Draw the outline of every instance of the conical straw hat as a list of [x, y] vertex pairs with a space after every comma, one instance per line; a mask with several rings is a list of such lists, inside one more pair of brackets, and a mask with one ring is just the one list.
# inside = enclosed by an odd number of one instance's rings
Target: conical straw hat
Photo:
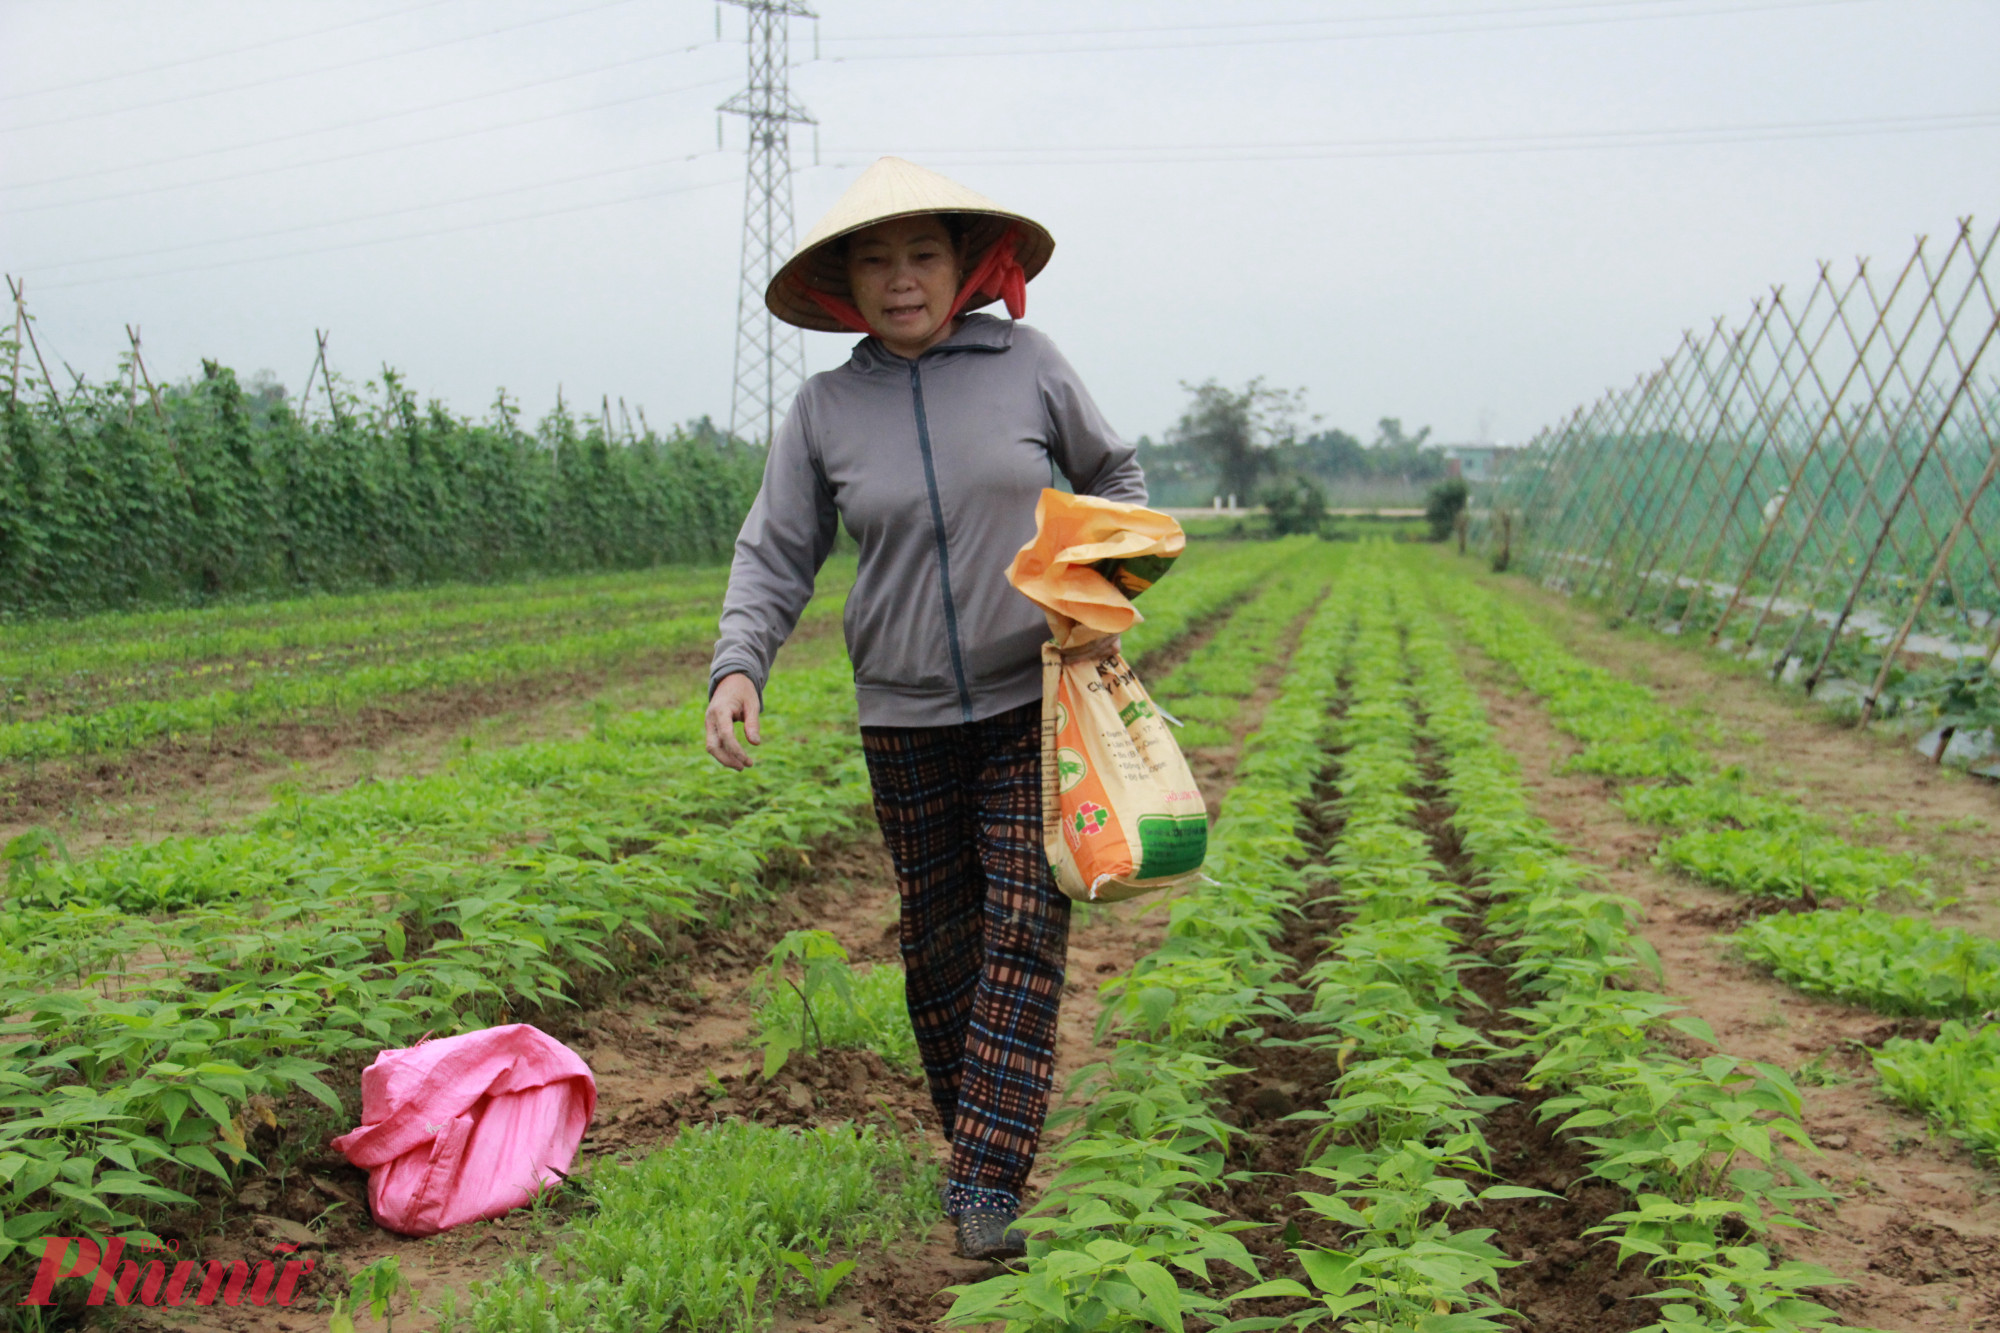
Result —
[[[801, 283], [844, 300], [851, 298], [843, 254], [831, 242], [884, 220], [930, 213], [953, 213], [965, 216], [970, 225], [967, 237], [968, 271], [1012, 223], [1018, 233], [1017, 258], [1029, 280], [1037, 276], [1053, 253], [1054, 239], [1043, 226], [943, 176], [896, 157], [883, 157], [867, 169], [812, 229], [766, 289], [766, 307], [777, 317], [802, 328], [838, 332], [846, 327], [796, 288]], [[998, 298], [975, 294], [963, 308], [974, 309]]]

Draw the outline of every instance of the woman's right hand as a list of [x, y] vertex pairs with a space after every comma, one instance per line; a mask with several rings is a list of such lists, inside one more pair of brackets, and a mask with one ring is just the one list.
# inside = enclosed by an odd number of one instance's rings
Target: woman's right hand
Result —
[[750, 767], [753, 761], [737, 741], [734, 724], [740, 720], [743, 724], [745, 737], [751, 745], [761, 744], [759, 721], [760, 703], [757, 688], [746, 674], [738, 672], [723, 677], [710, 698], [705, 717], [707, 752], [727, 769], [740, 770]]

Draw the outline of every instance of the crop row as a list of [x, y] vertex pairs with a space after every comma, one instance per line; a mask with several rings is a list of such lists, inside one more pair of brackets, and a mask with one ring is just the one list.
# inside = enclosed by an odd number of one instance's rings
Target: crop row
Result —
[[383, 621], [421, 623], [434, 618], [453, 618], [478, 608], [607, 595], [643, 594], [663, 582], [690, 583], [724, 578], [725, 567], [717, 565], [569, 574], [505, 583], [456, 582], [342, 593], [321, 592], [283, 598], [228, 601], [199, 606], [100, 613], [72, 618], [0, 619], [0, 660], [13, 664], [69, 653], [82, 666], [93, 652], [120, 653], [137, 644], [156, 644], [155, 651], [171, 653], [175, 644], [190, 641], [270, 647], [305, 646], [328, 634], [340, 642], [349, 626]]
[[[459, 689], [697, 649], [712, 635], [714, 610], [723, 583], [720, 570], [697, 571], [603, 577], [597, 581], [566, 580], [564, 595], [548, 596], [540, 585], [435, 603], [406, 593], [335, 599], [337, 615], [306, 621], [287, 611], [274, 624], [249, 622], [242, 608], [221, 608], [212, 627], [198, 611], [100, 617], [108, 625], [100, 635], [63, 634], [46, 643], [16, 629], [17, 644], [0, 658], [6, 707], [0, 725], [0, 761], [26, 762], [125, 750], [165, 738], [186, 738], [302, 714], [328, 715], [422, 691]], [[1292, 553], [1268, 544], [1245, 544], [1195, 556], [1177, 581], [1175, 596], [1129, 637], [1135, 659], [1230, 606]], [[814, 619], [830, 613], [853, 574], [851, 561], [839, 560], [821, 573], [827, 592], [807, 612]]]
[[[1534, 820], [1435, 627], [1413, 612], [1412, 588], [1365, 568], [1333, 590], [1314, 618], [1215, 833], [1220, 888], [1177, 905], [1168, 944], [1112, 986], [1128, 1036], [1094, 1077], [1080, 1127], [1055, 1150], [1065, 1169], [1041, 1215], [1027, 1271], [960, 1290], [955, 1321], [1005, 1318], [1010, 1333], [1074, 1327], [1181, 1327], [1185, 1314], [1219, 1318], [1227, 1302], [1289, 1297], [1293, 1312], [1231, 1321], [1221, 1327], [1497, 1328], [1496, 1276], [1508, 1264], [1485, 1229], [1452, 1230], [1453, 1213], [1536, 1191], [1475, 1183], [1488, 1172], [1478, 1120], [1497, 1100], [1472, 1096], [1456, 1067], [1499, 1052], [1457, 1016], [1474, 1002], [1460, 975], [1469, 964], [1456, 923], [1475, 919], [1471, 897], [1448, 881], [1415, 822], [1417, 707], [1441, 760], [1458, 839], [1479, 868], [1487, 934], [1503, 938], [1527, 1026], [1506, 1054], [1536, 1057], [1527, 1085], [1548, 1096], [1540, 1110], [1596, 1150], [1599, 1174], [1633, 1192], [1635, 1208], [1609, 1220], [1622, 1257], [1642, 1255], [1669, 1287], [1665, 1327], [1827, 1327], [1825, 1312], [1796, 1294], [1832, 1275], [1773, 1260], [1759, 1239], [1800, 1198], [1825, 1194], [1780, 1159], [1773, 1136], [1800, 1138], [1797, 1096], [1781, 1072], [1718, 1055], [1693, 1063], [1668, 1054], [1650, 1035], [1671, 1023], [1682, 1035], [1708, 1035], [1661, 998], [1624, 989], [1643, 951], [1627, 930], [1630, 904], [1585, 891], [1582, 875]], [[1327, 864], [1346, 922], [1304, 976], [1312, 1002], [1297, 1015], [1341, 1058], [1324, 1110], [1299, 1113], [1324, 1123], [1301, 1168], [1333, 1187], [1299, 1192], [1307, 1208], [1341, 1230], [1340, 1247], [1292, 1246], [1307, 1283], [1261, 1277], [1229, 1223], [1198, 1200], [1239, 1177], [1226, 1169], [1231, 1133], [1208, 1101], [1235, 1039], [1270, 1017], [1292, 1017], [1273, 939], [1302, 884], [1298, 810], [1322, 767], [1329, 738], [1340, 747], [1340, 835]], [[1221, 1299], [1204, 1290], [1211, 1260], [1238, 1266], [1254, 1283]], [[1352, 688], [1330, 738], [1325, 715], [1342, 673]]]
[[1636, 905], [1589, 889], [1589, 872], [1566, 856], [1545, 825], [1529, 814], [1514, 760], [1498, 744], [1440, 633], [1427, 637], [1429, 728], [1441, 751], [1454, 829], [1489, 902], [1483, 926], [1511, 961], [1511, 988], [1531, 1002], [1510, 1013], [1522, 1020], [1517, 1050], [1536, 1059], [1523, 1086], [1552, 1095], [1536, 1111], [1589, 1151], [1595, 1175], [1627, 1191], [1634, 1207], [1608, 1218], [1603, 1229], [1623, 1261], [1638, 1255], [1671, 1292], [1658, 1327], [1666, 1332], [1836, 1327], [1829, 1313], [1799, 1293], [1840, 1279], [1820, 1268], [1775, 1257], [1767, 1241], [1775, 1227], [1800, 1227], [1796, 1205], [1832, 1196], [1783, 1154], [1785, 1141], [1810, 1150], [1799, 1092], [1783, 1069], [1718, 1052], [1689, 1060], [1665, 1040], [1715, 1047], [1714, 1033], [1667, 998], [1635, 988], [1652, 952], [1635, 934]]
[[[852, 696], [844, 665], [789, 673], [774, 686], [767, 738], [754, 769], [732, 784], [701, 783], [700, 703], [606, 721], [594, 737], [477, 756], [441, 775], [283, 807], [245, 834], [114, 853], [75, 866], [15, 845], [9, 909], [0, 921], [0, 1010], [14, 1020], [0, 1075], [13, 1114], [0, 1129], [0, 1254], [45, 1231], [117, 1231], [141, 1225], [126, 1199], [181, 1205], [199, 1172], [227, 1181], [233, 1164], [256, 1161], [247, 1142], [295, 1088], [340, 1111], [321, 1075], [385, 1047], [570, 1001], [583, 979], [628, 968], [665, 923], [720, 918], [758, 893], [767, 866], [803, 860], [820, 837], [849, 827], [866, 801], [866, 777], [852, 738]], [[186, 906], [162, 920], [124, 910], [139, 907]]]
[[1183, 748], [1230, 745], [1234, 740], [1232, 728], [1245, 703], [1279, 655], [1282, 642], [1323, 593], [1334, 562], [1327, 543], [1283, 543], [1299, 549], [1271, 571], [1226, 623], [1168, 674], [1149, 684], [1149, 691], [1183, 726], [1175, 738]]
[[[351, 664], [343, 670], [301, 674], [275, 672], [254, 676], [240, 688], [224, 688], [179, 698], [131, 700], [80, 713], [51, 716], [0, 725], [0, 761], [36, 761], [75, 755], [123, 751], [155, 740], [209, 736], [220, 730], [304, 715], [332, 716], [417, 692], [464, 689], [561, 672], [597, 669], [664, 654], [699, 652], [714, 639], [715, 615], [711, 606], [667, 620], [644, 620], [621, 627], [527, 638], [491, 647], [422, 655], [397, 662]], [[806, 619], [830, 616], [838, 601], [815, 601]]]
[[[296, 669], [361, 653], [386, 654], [538, 629], [620, 621], [642, 615], [662, 616], [719, 599], [727, 571], [716, 568], [674, 568], [496, 588], [480, 586], [471, 594], [431, 600], [404, 593], [326, 599], [321, 614], [309, 615], [313, 602], [292, 603], [273, 623], [232, 624], [244, 618], [239, 608], [138, 617], [102, 616], [79, 622], [36, 622], [14, 628], [0, 655], [0, 680], [19, 698], [55, 698], [279, 667]], [[140, 619], [173, 621], [172, 628], [124, 623]], [[51, 626], [47, 637], [29, 632]], [[842, 560], [829, 574], [852, 564]]]
[[895, 1132], [848, 1124], [797, 1129], [733, 1121], [685, 1126], [671, 1143], [635, 1162], [601, 1161], [569, 1182], [588, 1202], [547, 1257], [510, 1261], [493, 1280], [475, 1283], [467, 1310], [450, 1297], [438, 1312], [440, 1333], [610, 1333], [614, 1330], [692, 1329], [707, 1333], [732, 1333], [769, 1327], [769, 1312], [786, 1296], [822, 1308], [857, 1261], [827, 1258], [830, 1250], [852, 1251], [871, 1241], [889, 1241], [936, 1217], [938, 1167], [918, 1160], [911, 1143]]
[[1248, 542], [1228, 544], [1193, 543], [1175, 564], [1159, 592], [1143, 595], [1137, 603], [1143, 619], [1120, 637], [1123, 654], [1134, 665], [1145, 668], [1148, 657], [1182, 641], [1184, 636], [1233, 612], [1235, 605], [1254, 592], [1307, 546], [1302, 542]]
[[[752, 770], [718, 782], [702, 748], [702, 703], [601, 718], [588, 738], [468, 754], [432, 776], [363, 785], [323, 798], [287, 797], [243, 831], [209, 838], [173, 838], [73, 861], [35, 832], [6, 844], [6, 911], [0, 915], [0, 1009], [19, 1038], [3, 1049], [0, 1082], [15, 1114], [0, 1130], [0, 1256], [47, 1230], [130, 1232], [163, 1206], [185, 1205], [201, 1172], [227, 1182], [274, 1119], [306, 1113], [300, 1090], [340, 1113], [329, 1068], [346, 1072], [377, 1048], [572, 1001], [588, 978], [630, 969], [664, 925], [699, 920], [723, 927], [773, 868], [805, 867], [818, 840], [849, 827], [867, 800], [847, 665], [783, 671], [767, 695], [766, 741]], [[1231, 551], [1206, 581], [1216, 611], [1262, 568], [1231, 569]]]
[[1308, 854], [1298, 832], [1298, 802], [1320, 771], [1327, 702], [1336, 692], [1349, 612], [1338, 581], [1305, 626], [1289, 668], [1257, 731], [1245, 741], [1235, 780], [1210, 838], [1207, 870], [1214, 883], [1173, 903], [1165, 944], [1105, 988], [1114, 1001], [1106, 1016], [1128, 1028], [1108, 1061], [1080, 1074], [1072, 1092], [1074, 1128], [1048, 1152], [1060, 1171], [1031, 1222], [1039, 1229], [1024, 1270], [959, 1290], [948, 1319], [957, 1324], [1005, 1319], [1008, 1333], [1049, 1333], [1076, 1328], [1181, 1328], [1184, 1314], [1214, 1307], [1180, 1287], [1171, 1269], [1205, 1280], [1211, 1263], [1226, 1263], [1256, 1281], [1256, 1263], [1233, 1233], [1241, 1229], [1195, 1199], [1225, 1181], [1233, 1129], [1215, 1114], [1213, 1086], [1234, 1069], [1216, 1055], [1230, 1036], [1264, 1019], [1284, 1016], [1272, 988], [1287, 962], [1274, 943], [1302, 883], [1297, 867]]
[[1711, 883], [1748, 893], [1794, 896], [1808, 889], [1819, 895], [1865, 903], [1887, 892], [1920, 899], [1933, 893], [1923, 858], [1859, 845], [1838, 836], [1793, 803], [1751, 790], [1740, 770], [1724, 771], [1706, 750], [1707, 732], [1701, 721], [1662, 706], [1649, 689], [1576, 658], [1525, 613], [1470, 582], [1455, 582], [1447, 594], [1450, 608], [1469, 637], [1545, 701], [1556, 727], [1584, 742], [1585, 749], [1565, 763], [1564, 769], [1659, 785], [1627, 788], [1624, 808], [1635, 817], [1682, 830], [1659, 845], [1659, 863]]
[[[1912, 1013], [1969, 1018], [1989, 1011], [2000, 986], [2000, 945], [1926, 918], [1888, 915], [1865, 906], [1884, 895], [1923, 902], [1936, 896], [1923, 858], [1850, 843], [1790, 801], [1754, 789], [1740, 771], [1723, 769], [1707, 754], [1701, 727], [1661, 706], [1648, 689], [1578, 660], [1526, 615], [1467, 582], [1455, 581], [1441, 594], [1465, 634], [1546, 700], [1557, 726], [1587, 743], [1570, 767], [1638, 780], [1621, 794], [1621, 805], [1635, 818], [1683, 830], [1661, 844], [1657, 863], [1742, 892], [1798, 899], [1809, 910], [1755, 922], [1731, 937], [1740, 952], [1802, 990], [1894, 1015]], [[1999, 1156], [2000, 1031], [1950, 1022], [1933, 1041], [1892, 1038], [1873, 1061], [1887, 1091], [1992, 1155]]]

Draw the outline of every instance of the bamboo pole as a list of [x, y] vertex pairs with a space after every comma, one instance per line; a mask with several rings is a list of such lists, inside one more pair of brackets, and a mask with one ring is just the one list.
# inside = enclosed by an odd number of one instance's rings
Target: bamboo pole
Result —
[[[1949, 454], [1940, 449], [1937, 453], [1938, 469], [1951, 493], [1952, 503], [1963, 510], [1966, 500], [1965, 492], [1950, 464]], [[1968, 531], [1985, 564], [1989, 580], [2000, 587], [2000, 569], [1978, 525], [1972, 525]], [[1971, 628], [1965, 592], [1947, 565], [1942, 574], [1961, 619]], [[1999, 226], [1983, 251], [1974, 261], [1968, 284], [1976, 282], [1985, 289], [1984, 262], [2000, 232]], [[1975, 391], [1967, 397], [1988, 441], [1995, 438], [1993, 426], [1978, 395]], [[1949, 327], [1942, 329], [1943, 345], [1960, 374], [1967, 374], [1969, 367], [1959, 356]], [[1930, 517], [1919, 495], [1913, 495], [1925, 536], [1932, 536]], [[1898, 366], [1898, 375], [1913, 398], [1921, 394], [1927, 386], [1911, 383], [1907, 373]], [[1961, 229], [1969, 241], [1971, 222], [1970, 217], [1961, 219]], [[1945, 274], [1931, 275], [1927, 269], [1925, 275], [1935, 286], [1941, 284]], [[1988, 290], [1988, 309], [1996, 308], [1992, 296]]]
[[[1691, 501], [1713, 474], [1717, 447], [1722, 445], [1731, 422], [1730, 411], [1734, 388], [1728, 394], [1719, 391], [1722, 375], [1726, 370], [1726, 366], [1736, 360], [1742, 336], [1741, 329], [1733, 337], [1726, 334], [1726, 324], [1719, 316], [1712, 323], [1711, 337], [1705, 348], [1716, 346], [1719, 338], [1725, 371], [1710, 371], [1710, 358], [1705, 351], [1695, 364], [1703, 388], [1702, 411], [1694, 419], [1703, 437], [1696, 470], [1691, 476], [1686, 497]], [[1699, 550], [1706, 532], [1710, 510], [1704, 510], [1693, 531], [1682, 542], [1666, 587], [1679, 588], [1686, 585], [1688, 561]], [[1684, 628], [1688, 610], [1695, 603], [1692, 597], [1685, 604], [1668, 632], [1678, 633]], [[1722, 471], [1726, 482], [1727, 468]]]
[[[1783, 422], [1788, 419], [1802, 383], [1812, 370], [1814, 348], [1803, 351], [1801, 368], [1789, 376], [1785, 397], [1775, 410], [1767, 410], [1769, 391], [1776, 379], [1767, 385], [1756, 408], [1766, 430], [1758, 449], [1746, 467], [1727, 517], [1735, 521], [1767, 450], [1775, 453], [1782, 465], [1784, 442]], [[1730, 600], [1711, 637], [1711, 643], [1719, 640], [1720, 630], [1754, 576], [1769, 534], [1775, 531], [1791, 489], [1793, 469], [1785, 469], [1786, 483], [1779, 498], [1778, 513], [1761, 525], [1756, 543], [1745, 543], [1753, 548], [1732, 583]], [[1791, 348], [1799, 347], [1803, 341], [1798, 321], [1793, 320], [1779, 292], [1773, 310], [1783, 313], [1792, 338], [1780, 356], [1779, 369], [1782, 373]], [[1822, 287], [1816, 282], [1806, 307], [1801, 312], [1801, 319], [1808, 319]], [[1738, 657], [1746, 657], [1755, 639], [1748, 639], [1737, 649]], [[1827, 266], [1821, 265], [1822, 278]], [[1819, 341], [1824, 342], [1825, 329]]]
[[[1677, 442], [1674, 470], [1662, 489], [1662, 494], [1672, 498], [1672, 509], [1665, 522], [1651, 525], [1642, 539], [1631, 566], [1632, 597], [1621, 614], [1629, 620], [1646, 592], [1662, 543], [1678, 525], [1702, 457], [1691, 449], [1695, 434], [1690, 428], [1691, 387], [1701, 379], [1701, 365], [1708, 353], [1707, 345], [1697, 343], [1691, 330], [1684, 330], [1678, 361], [1687, 353], [1684, 374], [1676, 379], [1670, 415], [1662, 433]], [[1614, 600], [1624, 582], [1622, 578], [1605, 594]], [[1698, 465], [1694, 474], [1689, 472], [1690, 462]]]
[[[1549, 462], [1545, 477], [1551, 484], [1539, 510], [1533, 515], [1532, 525], [1538, 533], [1545, 533], [1550, 540], [1540, 542], [1524, 555], [1523, 572], [1540, 577], [1539, 571], [1546, 566], [1555, 535], [1567, 514], [1567, 506], [1575, 502], [1575, 490], [1568, 485], [1568, 477], [1578, 466], [1585, 447], [1583, 440], [1589, 424], [1601, 410], [1606, 394], [1593, 406], [1580, 406]], [[1524, 517], [1524, 527], [1530, 526]]]
[[[1865, 724], [1871, 717], [1897, 653], [1902, 649], [1951, 554], [1958, 537], [1970, 526], [1974, 508], [2000, 470], [2000, 440], [1990, 449], [1988, 462], [1952, 528], [1940, 548], [1923, 585], [1885, 653], [1863, 702], [1861, 720]], [[1961, 386], [1970, 381], [1970, 368], [1961, 379]], [[1990, 342], [1993, 330], [1989, 329], [1986, 342]], [[1941, 744], [1938, 757], [1941, 761], [1944, 746]], [[2000, 318], [1996, 318], [1994, 328], [2000, 328]]]
[[[1619, 502], [1617, 517], [1599, 548], [1596, 532], [1592, 534], [1591, 546], [1602, 551], [1582, 592], [1585, 597], [1593, 596], [1599, 579], [1607, 567], [1615, 566], [1618, 540], [1635, 515], [1647, 504], [1648, 486], [1663, 454], [1661, 448], [1647, 447], [1648, 417], [1661, 386], [1668, 383], [1675, 357], [1670, 356], [1647, 380], [1644, 388], [1625, 425], [1624, 434], [1633, 441], [1629, 450], [1634, 456], [1628, 472], [1634, 477], [1629, 488], [1622, 487], [1613, 494]], [[1645, 454], [1643, 473], [1637, 454]]]
[[[1862, 588], [1871, 574], [1883, 548], [1891, 539], [1894, 522], [1941, 433], [1949, 412], [1969, 382], [1971, 371], [1969, 366], [1966, 375], [1961, 377], [1948, 405], [1908, 473], [1844, 602], [1814, 668], [1804, 681], [1808, 695], [1816, 688], [1837, 641], [1856, 605]], [[1946, 337], [1933, 350], [1918, 381], [1927, 383], [1941, 353]], [[1973, 289], [1969, 283], [1966, 292], [1943, 326], [1947, 331], [1954, 323]], [[1974, 366], [1993, 336], [1996, 326], [1989, 326], [1973, 359]], [[1962, 229], [1960, 239], [1969, 245], [1969, 229]], [[1917, 408], [1914, 400], [1904, 414], [1905, 418]], [[1933, 285], [1928, 300], [1935, 301], [1936, 289]], [[1940, 271], [1949, 270], [1950, 254]], [[1894, 450], [1884, 449], [1885, 458]], [[1983, 266], [1983, 256], [1976, 267]]]
[[[1723, 443], [1723, 432], [1735, 426], [1735, 405], [1746, 384], [1754, 385], [1749, 416], [1743, 424], [1743, 432], [1759, 431], [1756, 443], [1743, 467], [1743, 473], [1728, 501], [1713, 511], [1717, 518], [1717, 535], [1693, 586], [1706, 596], [1714, 560], [1720, 556], [1742, 500], [1770, 437], [1765, 411], [1776, 377], [1759, 381], [1752, 376], [1758, 349], [1768, 337], [1782, 288], [1777, 288], [1770, 303], [1760, 299], [1752, 309], [1757, 328], [1746, 344], [1743, 334], [1750, 332], [1747, 323], [1729, 349], [1736, 370], [1726, 392], [1721, 397], [1716, 429], [1716, 443]], [[1732, 448], [1720, 478], [1725, 490], [1732, 469], [1744, 453], [1744, 441], [1731, 430]], [[1675, 627], [1683, 626], [1696, 598], [1690, 597]], [[1699, 531], [1707, 531], [1706, 514]], [[1677, 585], [1682, 574], [1678, 569], [1674, 580]]]
[[1559, 556], [1579, 507], [1587, 504], [1592, 492], [1582, 481], [1595, 471], [1593, 456], [1596, 452], [1594, 426], [1615, 399], [1615, 392], [1607, 389], [1576, 429], [1567, 453], [1572, 463], [1572, 472], [1553, 495], [1545, 526], [1545, 539], [1539, 543], [1535, 569], [1537, 575]]
[[6, 275], [6, 283], [13, 301], [15, 314], [9, 396], [10, 405], [18, 402], [18, 391], [21, 345], [22, 347], [25, 315], [20, 289], [11, 275]]
[[[1734, 439], [1735, 405], [1754, 363], [1756, 350], [1770, 330], [1771, 310], [1759, 302], [1752, 315], [1760, 315], [1755, 335], [1744, 343], [1751, 326], [1747, 322], [1725, 349], [1734, 372], [1726, 390], [1716, 395], [1717, 410], [1708, 457], [1714, 458], [1715, 447]], [[1714, 560], [1719, 555], [1735, 507], [1740, 503], [1741, 487], [1754, 472], [1755, 453], [1737, 492], [1726, 506], [1709, 511], [1719, 519], [1715, 544], [1711, 546], [1692, 587], [1705, 597]], [[1705, 514], [1673, 577], [1673, 586], [1680, 586], [1686, 570], [1686, 554], [1701, 547], [1710, 516]], [[1726, 489], [1729, 473], [1742, 453], [1740, 440], [1734, 440], [1719, 479]], [[1683, 629], [1697, 598], [1690, 596], [1674, 626], [1675, 633]], [[1757, 411], [1768, 392], [1768, 384], [1760, 392]]]
[[[20, 324], [42, 374], [45, 386], [56, 405], [59, 420], [67, 436], [71, 434], [66, 405], [41, 353], [34, 331], [32, 319], [24, 316]], [[25, 277], [18, 281], [9, 278], [9, 284], [18, 310], [24, 310]]]
[[[1851, 464], [1858, 475], [1861, 469], [1859, 450], [1869, 420], [1874, 416], [1877, 392], [1867, 371], [1867, 354], [1878, 333], [1887, 334], [1890, 315], [1907, 280], [1918, 269], [1927, 238], [1919, 237], [1914, 251], [1897, 278], [1886, 301], [1877, 298], [1865, 258], [1857, 261], [1856, 280], [1877, 310], [1876, 317], [1865, 339], [1856, 339], [1844, 302], [1834, 312], [1854, 354], [1847, 373], [1828, 406], [1828, 424], [1836, 420], [1840, 404], [1858, 375], [1869, 388], [1869, 401], [1840, 432], [1841, 452], [1815, 496], [1814, 504], [1752, 631], [1760, 630], [1789, 584], [1793, 570], [1819, 530], [1829, 499], [1837, 497], [1842, 471]], [[1804, 600], [1804, 607], [1785, 646], [1773, 657], [1779, 674], [1790, 660], [1808, 625], [1817, 623], [1816, 602], [1826, 569], [1840, 558], [1839, 553], [1852, 530], [1854, 511], [1843, 502], [1843, 518], [1847, 520], [1840, 540], [1829, 551]], [[1919, 307], [1918, 316], [1894, 343], [1890, 355], [1892, 364], [1900, 363], [1914, 340], [1928, 296]]]
[[135, 371], [146, 385], [150, 402], [157, 420], [163, 425], [167, 423], [158, 391], [143, 361], [140, 332], [136, 326], [127, 325], [126, 329], [133, 353]]
[[[1755, 570], [1805, 486], [1806, 470], [1821, 451], [1828, 427], [1838, 422], [1839, 404], [1862, 364], [1861, 354], [1851, 359], [1840, 386], [1829, 394], [1818, 364], [1828, 339], [1836, 325], [1845, 327], [1845, 305], [1863, 281], [1864, 262], [1833, 301], [1833, 308], [1812, 348], [1806, 352], [1806, 366], [1826, 407], [1798, 460], [1789, 471], [1778, 511], [1767, 524], [1746, 564], [1746, 570]], [[1804, 524], [1799, 545], [1794, 546], [1774, 581], [1772, 591], [1746, 640], [1754, 645], [1805, 541], [1809, 538], [1827, 493], [1823, 488], [1816, 496], [1813, 511]], [[1725, 625], [1740, 603], [1747, 576], [1738, 576], [1737, 588], [1717, 625]], [[1821, 282], [1831, 291], [1830, 262], [1821, 262]], [[1883, 327], [1884, 310], [1871, 330], [1870, 339]], [[1786, 655], [1780, 652], [1775, 660], [1781, 672]]]

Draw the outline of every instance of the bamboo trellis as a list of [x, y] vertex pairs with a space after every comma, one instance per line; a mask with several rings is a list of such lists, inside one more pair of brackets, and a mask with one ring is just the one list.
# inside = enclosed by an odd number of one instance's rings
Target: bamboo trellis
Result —
[[1815, 688], [1860, 695], [1863, 718], [1875, 710], [1896, 669], [1922, 659], [1994, 662], [2000, 646], [2000, 336], [1998, 227], [1979, 234], [1968, 217], [1945, 246], [1920, 237], [1910, 258], [1887, 280], [1863, 259], [1842, 279], [1825, 263], [1802, 299], [1774, 287], [1736, 328], [1719, 319], [1705, 336], [1690, 331], [1660, 367], [1539, 433], [1474, 507], [1472, 536], [1509, 564], [1552, 587], [1599, 599], [1621, 616], [1695, 634]]

